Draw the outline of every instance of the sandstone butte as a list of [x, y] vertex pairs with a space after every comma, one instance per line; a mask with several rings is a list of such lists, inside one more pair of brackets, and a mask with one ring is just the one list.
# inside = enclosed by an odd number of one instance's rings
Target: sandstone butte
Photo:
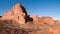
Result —
[[17, 3], [17, 4], [13, 6], [11, 10], [4, 12], [4, 15], [2, 16], [0, 16], [0, 34], [60, 34], [60, 21], [59, 20], [55, 20], [51, 17], [47, 16], [39, 17], [37, 15], [31, 16], [27, 14], [26, 10], [21, 4]]

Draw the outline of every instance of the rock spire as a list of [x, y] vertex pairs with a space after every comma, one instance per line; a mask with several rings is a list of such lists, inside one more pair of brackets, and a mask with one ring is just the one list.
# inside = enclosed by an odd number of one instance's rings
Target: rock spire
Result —
[[14, 6], [13, 7], [10, 11], [4, 13], [4, 16], [3, 14], [2, 20], [10, 20], [11, 19], [16, 21], [21, 24], [24, 24], [25, 23], [25, 19], [27, 15], [27, 13], [25, 9], [21, 4], [18, 3]]

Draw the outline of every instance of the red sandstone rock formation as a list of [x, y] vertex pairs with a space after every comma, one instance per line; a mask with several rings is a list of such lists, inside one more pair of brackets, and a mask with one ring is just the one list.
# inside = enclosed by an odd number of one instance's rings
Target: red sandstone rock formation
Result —
[[44, 23], [46, 25], [53, 25], [54, 24], [54, 20], [50, 17], [41, 17], [40, 20], [40, 22]]
[[0, 18], [0, 34], [60, 34], [59, 30], [60, 32], [60, 21], [52, 19], [52, 17], [46, 16], [41, 17], [35, 16], [29, 16], [26, 11], [25, 9], [21, 4], [17, 3], [18, 4], [14, 5], [10, 11], [3, 13], [5, 14], [1, 17]]
[[21, 24], [25, 24], [25, 20], [26, 14], [23, 10], [22, 6], [18, 3], [19, 4], [17, 4], [14, 6], [13, 7], [10, 11], [4, 13], [3, 18], [2, 16], [2, 20], [12, 20], [10, 19], [17, 21], [17, 23]]
[[58, 25], [60, 25], [60, 21], [59, 20], [55, 20], [54, 23]]

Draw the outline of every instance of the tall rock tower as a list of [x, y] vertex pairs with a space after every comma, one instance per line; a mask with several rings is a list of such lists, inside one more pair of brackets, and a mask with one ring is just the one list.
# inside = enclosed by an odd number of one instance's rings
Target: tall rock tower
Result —
[[25, 9], [21, 4], [18, 3], [14, 6], [13, 7], [10, 11], [4, 13], [3, 18], [2, 16], [2, 20], [11, 20], [11, 19], [19, 23], [20, 24], [25, 24], [25, 19], [27, 15], [27, 13]]

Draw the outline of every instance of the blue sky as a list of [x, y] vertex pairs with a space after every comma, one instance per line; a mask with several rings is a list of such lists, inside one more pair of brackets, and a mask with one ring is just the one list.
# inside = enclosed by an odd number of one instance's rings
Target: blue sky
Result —
[[54, 19], [59, 19], [60, 21], [60, 0], [0, 0], [0, 15], [4, 15], [2, 14], [6, 11], [9, 11], [12, 7], [14, 5], [19, 2], [20, 3], [25, 7], [28, 14], [31, 15], [36, 15], [36, 13], [39, 17], [44, 16], [50, 16]]

